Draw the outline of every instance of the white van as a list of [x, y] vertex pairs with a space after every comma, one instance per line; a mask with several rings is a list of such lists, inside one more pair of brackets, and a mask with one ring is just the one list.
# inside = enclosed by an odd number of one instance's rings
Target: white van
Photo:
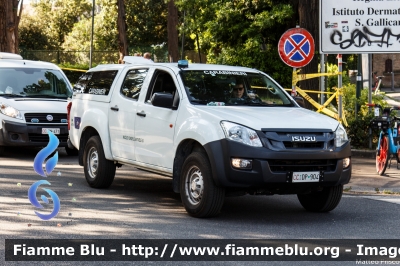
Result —
[[8, 53], [0, 52], [0, 155], [3, 155], [5, 146], [19, 146], [17, 147], [30, 146], [43, 147], [47, 145], [49, 140], [47, 130], [52, 131], [58, 138], [60, 142], [59, 147], [66, 147], [67, 154], [72, 155], [77, 154], [77, 151], [67, 147], [68, 132], [67, 120], [67, 100], [72, 94], [71, 85], [62, 70], [52, 63], [24, 60], [20, 55]]

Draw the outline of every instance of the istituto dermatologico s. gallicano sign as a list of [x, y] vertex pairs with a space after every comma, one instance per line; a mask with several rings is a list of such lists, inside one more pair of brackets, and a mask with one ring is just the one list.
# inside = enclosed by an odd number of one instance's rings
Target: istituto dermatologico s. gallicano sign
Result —
[[340, 1], [320, 0], [320, 53], [336, 53], [340, 54], [353, 53], [396, 53], [400, 52], [400, 0], [344, 0]]

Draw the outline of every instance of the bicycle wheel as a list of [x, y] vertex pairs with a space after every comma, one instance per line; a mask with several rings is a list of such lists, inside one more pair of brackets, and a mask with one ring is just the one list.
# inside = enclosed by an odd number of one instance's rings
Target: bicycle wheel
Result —
[[376, 155], [376, 168], [377, 172], [379, 175], [383, 175], [387, 167], [389, 158], [389, 154], [388, 137], [383, 135], [380, 141], [380, 147]]

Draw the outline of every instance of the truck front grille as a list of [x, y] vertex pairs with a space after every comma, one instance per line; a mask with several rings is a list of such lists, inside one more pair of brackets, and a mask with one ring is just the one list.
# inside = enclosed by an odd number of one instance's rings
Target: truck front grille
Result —
[[331, 130], [323, 129], [315, 129], [311, 130], [303, 129], [261, 129], [264, 136], [262, 139], [265, 146], [273, 150], [311, 150], [313, 151], [334, 149], [334, 134]]
[[[48, 143], [49, 141], [49, 135], [45, 134], [41, 134], [29, 133], [28, 136], [30, 142], [44, 142]], [[60, 144], [62, 143], [66, 143], [68, 138], [68, 134], [58, 134], [56, 135], [59, 140]]]
[[[52, 123], [61, 123], [66, 124], [67, 122], [67, 114], [65, 113], [26, 113], [25, 115], [25, 119], [27, 123], [31, 123], [38, 124], [43, 123], [47, 124]], [[47, 118], [48, 115], [51, 115], [53, 118], [50, 122]]]

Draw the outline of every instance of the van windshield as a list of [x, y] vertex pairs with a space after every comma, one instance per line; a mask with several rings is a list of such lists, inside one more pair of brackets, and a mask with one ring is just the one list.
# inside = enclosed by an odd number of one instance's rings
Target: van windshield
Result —
[[32, 68], [16, 68], [12, 69], [8, 68], [0, 68], [0, 96], [19, 97], [51, 98], [66, 99], [72, 95], [72, 90], [69, 84], [59, 70], [42, 69]]
[[196, 104], [212, 106], [233, 106], [237, 105], [260, 106], [296, 106], [290, 98], [278, 84], [267, 76], [260, 73], [243, 72], [235, 71], [222, 71], [218, 70], [214, 71], [207, 70], [203, 71], [195, 71], [185, 70], [180, 73], [187, 93], [192, 104]]

